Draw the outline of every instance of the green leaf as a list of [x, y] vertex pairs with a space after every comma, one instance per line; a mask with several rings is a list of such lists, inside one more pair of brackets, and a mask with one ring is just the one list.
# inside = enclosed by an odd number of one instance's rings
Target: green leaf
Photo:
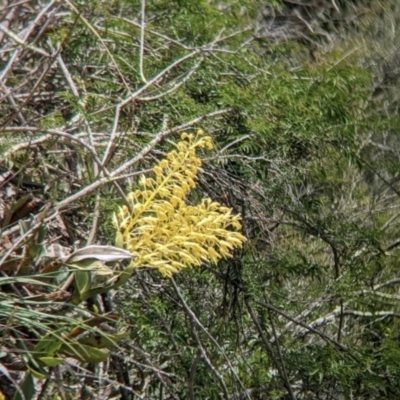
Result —
[[83, 345], [89, 346], [95, 348], [110, 348], [114, 346], [123, 339], [127, 336], [125, 331], [124, 332], [112, 335], [103, 334], [105, 335], [96, 334], [98, 335], [92, 335], [79, 339], [78, 342]]
[[78, 343], [64, 343], [59, 352], [61, 352], [78, 360], [82, 362], [86, 362], [96, 364], [106, 360], [109, 356], [108, 352], [105, 352], [93, 347]]
[[13, 400], [32, 400], [35, 394], [35, 386], [33, 378], [31, 373], [27, 372], [21, 384], [18, 389], [13, 398]]
[[115, 242], [116, 246], [119, 248], [123, 248], [124, 246], [124, 241], [123, 236], [118, 230], [117, 232]]
[[46, 379], [48, 376], [47, 372], [41, 367], [37, 366], [33, 367], [32, 365], [27, 365], [27, 368], [28, 370], [33, 376], [34, 377], [38, 379]]
[[62, 344], [61, 338], [56, 338], [57, 334], [56, 332], [52, 332], [43, 337], [36, 345], [34, 348], [33, 352], [34, 354], [38, 353], [42, 354], [51, 355], [55, 353], [55, 352], [59, 350]]
[[52, 367], [54, 367], [60, 364], [64, 361], [64, 359], [56, 357], [40, 357], [39, 360], [40, 361], [47, 366]]
[[90, 287], [90, 273], [85, 271], [76, 271], [75, 274], [75, 280], [76, 286], [79, 292], [81, 293], [89, 289]]
[[[12, 217], [14, 213], [24, 206], [28, 201], [32, 199], [32, 197], [30, 194], [24, 196], [18, 200], [7, 210], [6, 211], [5, 217], [3, 223], [3, 227], [4, 227], [8, 226]], [[31, 226], [29, 222], [27, 221], [23, 223], [22, 224], [20, 220], [19, 222], [21, 227], [24, 231], [25, 232], [29, 230]]]

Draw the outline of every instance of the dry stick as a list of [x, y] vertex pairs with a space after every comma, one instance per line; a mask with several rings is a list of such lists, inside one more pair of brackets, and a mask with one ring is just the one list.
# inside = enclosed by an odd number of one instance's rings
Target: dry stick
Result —
[[170, 390], [168, 388], [167, 382], [164, 380], [163, 375], [167, 377], [172, 377], [177, 376], [172, 373], [168, 373], [159, 368], [155, 367], [151, 360], [149, 355], [141, 349], [135, 346], [129, 346], [132, 348], [133, 352], [138, 354], [144, 359], [147, 364], [138, 362], [136, 357], [132, 357], [122, 356], [115, 353], [111, 353], [111, 355], [130, 361], [133, 364], [141, 368], [149, 369], [155, 374], [164, 389], [165, 389], [169, 392], [174, 399], [177, 399], [176, 395]]
[[111, 182], [120, 180], [124, 180], [124, 181], [129, 178], [144, 175], [152, 172], [154, 170], [151, 168], [149, 169], [147, 169], [134, 172], [123, 175], [115, 176], [117, 177], [108, 178], [108, 181]]
[[[320, 307], [325, 302], [331, 298], [333, 296], [328, 297], [330, 296], [325, 297], [322, 296], [312, 301], [311, 305], [307, 305], [307, 308], [294, 318], [298, 321], [304, 320], [307, 317], [314, 312], [316, 308]], [[292, 330], [293, 326], [296, 325], [293, 321], [289, 321], [281, 331], [278, 336], [278, 338], [287, 332], [287, 331]]]
[[54, 375], [56, 384], [58, 391], [59, 394], [62, 400], [67, 400], [67, 398], [65, 390], [62, 379], [62, 375], [61, 373], [60, 366], [56, 366], [55, 368], [54, 366]]
[[66, 80], [71, 91], [74, 96], [80, 98], [79, 94], [78, 89], [77, 89], [70, 73], [67, 67], [64, 62], [63, 57], [62, 59], [61, 54], [59, 54], [56, 59], [58, 64], [60, 67], [62, 72], [63, 72], [65, 80]]
[[[2, 154], [3, 158], [6, 158], [15, 153], [28, 147], [32, 147], [35, 145], [43, 143], [52, 138], [52, 134], [45, 134], [45, 135], [35, 138], [37, 139], [32, 138], [28, 141], [19, 143], [13, 146], [8, 150]], [[85, 136], [87, 134], [82, 133], [78, 133], [73, 136], [77, 138]], [[33, 129], [39, 130], [36, 126], [35, 128], [29, 127], [20, 127], [20, 129], [26, 129], [24, 130]], [[66, 127], [64, 126], [57, 128], [56, 130], [60, 132]], [[8, 128], [5, 128], [1, 127], [1, 131], [4, 131]], [[46, 129], [42, 129], [41, 131], [46, 132], [47, 130]]]
[[93, 219], [92, 221], [91, 228], [86, 244], [86, 246], [92, 244], [96, 234], [99, 222], [100, 216], [100, 194], [99, 190], [96, 194], [95, 205], [93, 212]]
[[9, 4], [5, 6], [4, 6], [2, 11], [16, 6], [31, 2], [31, 0], [23, 0], [19, 1], [14, 2], [16, 3]]
[[[118, 176], [110, 178], [102, 178], [101, 180], [104, 184], [120, 180], [125, 180], [131, 177], [138, 176], [149, 173], [153, 170], [151, 169], [145, 169], [147, 170], [142, 170], [123, 175]], [[7, 237], [14, 234], [20, 230], [20, 226], [18, 224], [14, 224], [11, 228], [8, 229], [3, 231], [0, 228], [0, 238], [3, 237]], [[45, 219], [45, 223], [48, 223], [58, 215], [57, 211]], [[52, 136], [48, 135], [48, 138]], [[41, 140], [42, 141], [45, 139]]]
[[47, 132], [49, 137], [54, 136], [59, 136], [70, 140], [77, 143], [81, 146], [87, 149], [93, 157], [97, 164], [102, 167], [101, 161], [99, 160], [95, 151], [91, 146], [80, 139], [70, 134], [55, 129], [51, 129], [32, 127], [6, 127], [1, 130], [4, 132], [23, 132], [27, 131], [38, 132]]
[[[18, 5], [11, 5], [9, 11], [3, 20], [3, 26], [8, 29], [12, 21], [15, 19], [16, 15], [17, 12], [19, 8]], [[0, 46], [2, 42], [4, 37], [4, 32], [0, 32]]]
[[331, 338], [327, 335], [300, 321], [290, 316], [281, 310], [272, 305], [271, 304], [259, 301], [254, 301], [258, 304], [268, 309], [277, 313], [287, 319], [302, 327], [311, 332], [316, 334], [326, 341], [335, 345], [336, 347], [345, 352], [349, 352], [351, 350], [350, 349]]
[[19, 237], [5, 253], [1, 258], [0, 261], [0, 267], [4, 262], [14, 250], [14, 249], [18, 248], [19, 245], [25, 241], [32, 232], [36, 232], [43, 224], [45, 221], [44, 217], [50, 209], [50, 202], [41, 213], [38, 218], [38, 220], [34, 226], [30, 228], [27, 232]]
[[[236, 379], [242, 389], [242, 390], [246, 391], [246, 389], [242, 382], [236, 373], [231, 363], [223, 350], [216, 340], [201, 323], [195, 314], [188, 305], [180, 292], [175, 280], [171, 277], [170, 279], [177, 295], [187, 314], [199, 328], [201, 328], [206, 335], [219, 351], [227, 363], [233, 375]], [[247, 398], [251, 399], [247, 394]]]
[[[20, 106], [16, 108], [15, 112], [22, 115], [21, 111], [29, 102], [32, 98], [36, 90], [40, 85], [44, 79], [46, 75], [50, 69], [52, 65], [53, 61], [57, 54], [60, 50], [59, 50], [53, 54], [50, 55], [48, 64], [44, 69], [28, 94], [26, 98]], [[2, 125], [7, 125], [9, 121], [11, 121], [13, 117], [13, 115], [9, 116], [6, 120], [2, 122]], [[26, 125], [26, 124], [25, 120], [21, 125]]]
[[[2, 130], [6, 132], [19, 132], [23, 131], [40, 132], [48, 132], [49, 134], [66, 138], [77, 143], [88, 150], [92, 156], [98, 167], [102, 170], [105, 175], [105, 181], [110, 181], [107, 179], [112, 177], [111, 175], [98, 158], [96, 153], [94, 149], [83, 141], [76, 137], [72, 135], [58, 130], [52, 129], [44, 129], [33, 127], [7, 127]], [[115, 185], [116, 189], [128, 207], [130, 207], [130, 204], [121, 188], [115, 180], [109, 180]], [[94, 190], [101, 185], [97, 185], [93, 190]], [[98, 180], [93, 183], [99, 182]]]
[[191, 58], [200, 53], [200, 49], [198, 49], [177, 60], [159, 73], [138, 90], [130, 95], [124, 100], [117, 105], [116, 108], [111, 135], [102, 159], [103, 165], [106, 165], [112, 148], [116, 137], [119, 120], [119, 117], [121, 109], [130, 102], [134, 101], [137, 98], [146, 90], [162, 78], [166, 74], [172, 69], [187, 60]]
[[21, 125], [25, 125], [27, 123], [26, 122], [21, 112], [21, 108], [19, 108], [13, 97], [11, 93], [1, 80], [0, 81], [0, 86], [8, 100], [11, 105], [11, 106], [15, 113], [11, 118], [16, 114]]
[[282, 372], [284, 377], [285, 383], [290, 396], [295, 400], [295, 398], [287, 373], [281, 350], [281, 348], [275, 327], [275, 322], [274, 324], [273, 318], [271, 314], [271, 311], [269, 309], [269, 317], [273, 333], [275, 340], [278, 353], [282, 368]]
[[247, 139], [250, 139], [254, 136], [250, 134], [247, 135], [244, 135], [227, 144], [227, 145], [220, 150], [218, 152], [216, 156], [217, 157], [227, 150], [231, 147]]
[[[90, 245], [94, 239], [97, 229], [99, 220], [100, 212], [100, 194], [101, 193], [97, 192], [95, 201], [95, 205], [91, 230], [87, 241], [86, 245]], [[80, 99], [79, 91], [78, 91], [70, 73], [60, 54], [57, 58], [58, 63], [65, 77], [74, 96]], [[92, 131], [90, 125], [85, 116], [83, 116], [84, 123], [86, 128], [88, 138], [90, 146], [93, 150], [93, 152], [97, 154], [94, 144], [93, 136]], [[101, 166], [96, 163], [95, 159], [93, 159], [93, 170], [97, 178], [99, 167], [102, 168]], [[121, 188], [117, 182], [112, 183], [114, 184], [120, 194], [123, 193]], [[123, 198], [126, 204], [128, 203], [124, 195]]]
[[140, 74], [141, 78], [144, 83], [148, 83], [144, 75], [143, 67], [144, 59], [144, 44], [145, 24], [145, 6], [146, 0], [141, 0], [141, 17], [140, 38], [140, 53], [139, 66]]
[[[151, 34], [161, 38], [186, 50], [193, 50], [197, 47], [188, 46], [183, 43], [165, 35], [150, 29], [147, 29], [147, 32]], [[245, 32], [253, 30], [253, 26], [249, 26], [245, 28], [234, 32], [226, 36], [222, 37], [221, 36], [222, 31], [212, 43], [211, 41], [211, 45], [214, 45], [220, 42], [225, 41], [235, 36]], [[141, 24], [123, 17], [118, 18], [127, 23], [136, 27], [141, 28]], [[214, 49], [211, 47], [207, 47], [205, 46], [201, 48], [204, 51], [210, 50], [217, 51], [225, 51], [229, 52], [228, 50], [222, 49]], [[105, 28], [100, 28], [103, 29]]]
[[400, 277], [397, 277], [392, 279], [377, 285], [372, 289], [377, 290], [378, 290], [383, 287], [386, 286], [398, 283], [400, 283]]
[[337, 342], [340, 342], [341, 340], [343, 327], [344, 325], [344, 306], [343, 299], [341, 298], [339, 299], [340, 307], [339, 324], [338, 328], [337, 337]]
[[381, 297], [389, 300], [395, 300], [397, 304], [398, 300], [400, 300], [400, 296], [398, 295], [393, 294], [393, 295], [387, 293], [379, 292], [376, 291], [372, 289], [367, 289], [369, 290], [364, 289], [354, 293], [355, 296], [364, 295]]
[[67, 4], [77, 15], [84, 23], [92, 33], [93, 33], [103, 46], [106, 52], [112, 61], [119, 75], [127, 90], [130, 92], [130, 89], [122, 73], [119, 68], [117, 63], [114, 57], [106, 45], [104, 41], [98, 33], [85, 17], [83, 17], [77, 8], [68, 0], [64, 0]]
[[[78, 91], [70, 73], [61, 56], [62, 55], [58, 55], [56, 59], [73, 94], [73, 95], [79, 99], [81, 97]], [[85, 124], [87, 131], [90, 146], [91, 146], [95, 152], [95, 150], [93, 136], [89, 125], [86, 119], [87, 118], [84, 118]]]
[[[386, 222], [385, 223], [380, 229], [382, 231], [386, 230], [396, 219], [400, 217], [400, 213], [398, 213], [393, 216]], [[388, 251], [397, 246], [394, 246], [390, 245], [390, 246], [386, 248], [386, 251]], [[397, 243], [395, 244], [398, 245], [398, 240], [397, 240], [393, 243]]]
[[10, 30], [4, 25], [0, 25], [0, 30], [5, 34], [15, 41], [16, 43], [21, 45], [23, 48], [27, 48], [43, 56], [49, 56], [49, 53], [42, 49], [31, 44], [27, 43], [17, 35]]
[[[40, 23], [40, 27], [38, 28], [38, 32], [36, 33], [34, 38], [33, 41], [34, 42], [38, 41], [42, 36], [43, 35], [49, 31], [49, 25], [53, 22], [51, 18], [57, 16], [57, 13], [62, 7], [61, 1], [60, 3], [49, 12], [45, 21]], [[49, 42], [47, 39], [46, 41], [47, 45]]]
[[191, 78], [191, 77], [197, 70], [205, 58], [202, 55], [199, 60], [182, 79], [169, 89], [157, 95], [145, 97], [141, 97], [138, 101], [143, 102], [147, 102], [157, 100], [175, 91]]
[[106, 177], [101, 178], [81, 190], [56, 204], [56, 209], [61, 209], [80, 198], [92, 192], [99, 187], [108, 182], [111, 181], [128, 168], [140, 161], [160, 142], [169, 136], [199, 123], [205, 119], [215, 117], [226, 114], [232, 111], [234, 109], [230, 108], [209, 113], [176, 127], [160, 132], [151, 140], [149, 144], [142, 149], [137, 155], [112, 172], [110, 174], [110, 178]]
[[[388, 317], [395, 317], [400, 318], [400, 313], [392, 310], [387, 311], [367, 312], [360, 311], [356, 310], [345, 310], [341, 311], [339, 306], [337, 309], [330, 313], [326, 315], [315, 320], [309, 324], [301, 331], [296, 333], [294, 337], [300, 337], [305, 335], [305, 331], [310, 331], [316, 327], [327, 324], [330, 321], [338, 317], [342, 314], [345, 316], [361, 317], [365, 317], [372, 318], [377, 317], [379, 320]], [[351, 357], [357, 361], [355, 356], [350, 354]], [[337, 344], [339, 342], [331, 340], [332, 342]], [[320, 334], [321, 332], [317, 333]]]
[[[4, 25], [0, 25], [0, 29], [7, 34], [11, 34], [12, 38], [25, 47], [27, 47], [34, 51], [46, 56], [50, 56], [45, 51], [34, 46], [33, 47], [26, 44], [27, 40], [40, 20], [47, 12], [56, 2], [56, 0], [52, 0], [49, 4], [47, 4], [37, 16], [27, 31], [22, 40], [17, 36], [7, 29], [6, 29]], [[0, 75], [0, 81], [6, 82], [5, 78], [7, 74], [11, 68], [17, 57], [21, 49], [17, 49], [12, 56], [3, 71]]]
[[[50, 216], [46, 218], [45, 222], [48, 222], [57, 216], [57, 211], [63, 209], [70, 204], [90, 193], [105, 184], [125, 178], [127, 176], [133, 176], [140, 175], [144, 171], [136, 172], [122, 176], [122, 172], [136, 163], [140, 161], [160, 142], [171, 135], [193, 126], [208, 118], [217, 117], [232, 112], [233, 108], [228, 108], [206, 114], [181, 125], [158, 133], [149, 144], [142, 149], [136, 156], [112, 172], [111, 172], [109, 177], [102, 177], [78, 192], [55, 204], [54, 208], [56, 212]], [[41, 130], [37, 128], [27, 127], [28, 128], [11, 127], [3, 129], [3, 131], [16, 131], [20, 130], [47, 131], [51, 132], [53, 130]], [[7, 236], [15, 233], [20, 229], [19, 225], [15, 225], [14, 227], [2, 232], [1, 236]], [[51, 134], [48, 134], [31, 143], [40, 143], [51, 137]], [[88, 146], [83, 142], [82, 142], [85, 147]], [[76, 142], [76, 137], [72, 136]]]
[[399, 318], [400, 316], [400, 312], [392, 311], [393, 310], [386, 311], [366, 312], [355, 310], [344, 310], [342, 315], [347, 315], [361, 317], [370, 317], [368, 318], [377, 317], [395, 317]]
[[[117, 105], [116, 108], [114, 120], [110, 138], [102, 159], [103, 165], [106, 165], [117, 134], [117, 129], [119, 121], [119, 117], [121, 109], [130, 102], [131, 102], [138, 98], [143, 92], [156, 83], [165, 75], [172, 69], [189, 59], [200, 53], [209, 51], [213, 50], [213, 46], [219, 42], [227, 39], [238, 34], [240, 32], [236, 32], [221, 39], [219, 34], [214, 41], [210, 43], [208, 47], [197, 48], [190, 53], [175, 61], [149, 81], [141, 88], [127, 97], [127, 98]], [[197, 68], [197, 65], [194, 66]]]
[[196, 321], [192, 321], [196, 324], [194, 324], [192, 332], [194, 337], [196, 341], [202, 357], [213, 373], [216, 377], [222, 388], [224, 394], [225, 400], [229, 398], [228, 390], [225, 383], [223, 378], [221, 375], [214, 366], [211, 361], [208, 357], [206, 351], [203, 346], [198, 334]]
[[[192, 50], [195, 48], [184, 45], [183, 43], [169, 37], [158, 32], [148, 29], [147, 28], [147, 32], [151, 34], [161, 38], [182, 48], [186, 50]], [[121, 20], [127, 23], [136, 27], [141, 28], [141, 24], [123, 17], [120, 17], [120, 21]]]
[[335, 1], [336, 0], [331, 0], [333, 6], [338, 13], [339, 13], [341, 12]]

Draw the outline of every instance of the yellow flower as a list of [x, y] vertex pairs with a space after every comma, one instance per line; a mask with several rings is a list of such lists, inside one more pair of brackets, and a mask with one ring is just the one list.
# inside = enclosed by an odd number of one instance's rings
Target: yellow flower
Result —
[[182, 133], [180, 142], [176, 143], [176, 149], [171, 152], [153, 168], [155, 179], [142, 176], [139, 181], [140, 189], [128, 194], [127, 198], [132, 204], [130, 212], [127, 206], [120, 207], [119, 212], [114, 215], [113, 222], [117, 230], [117, 245], [127, 249], [136, 256], [132, 262], [134, 267], [149, 266], [157, 269], [162, 275], [169, 276], [185, 267], [200, 265], [204, 262], [216, 263], [222, 258], [231, 257], [234, 249], [243, 245], [245, 238], [241, 233], [240, 215], [232, 215], [232, 210], [210, 199], [203, 199], [196, 207], [185, 203], [190, 190], [196, 187], [195, 180], [201, 161], [195, 153], [198, 148], [213, 149], [212, 139], [199, 130], [197, 135]]

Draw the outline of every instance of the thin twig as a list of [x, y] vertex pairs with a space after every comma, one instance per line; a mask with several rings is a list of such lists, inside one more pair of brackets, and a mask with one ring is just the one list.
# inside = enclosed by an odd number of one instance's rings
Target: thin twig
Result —
[[87, 195], [106, 183], [111, 181], [122, 173], [127, 169], [142, 160], [156, 145], [169, 136], [188, 128], [198, 124], [205, 119], [216, 117], [229, 113], [233, 110], [229, 108], [209, 113], [194, 119], [188, 122], [170, 129], [157, 133], [147, 146], [146, 146], [131, 159], [112, 172], [110, 173], [110, 177], [105, 177], [101, 178], [74, 194], [56, 204], [57, 209], [64, 209], [66, 206], [82, 197]]
[[144, 61], [144, 45], [145, 25], [145, 8], [146, 0], [141, 0], [141, 16], [140, 37], [140, 47], [139, 66], [140, 74], [141, 78], [144, 83], [148, 83], [144, 75], [143, 67]]
[[[29, 28], [27, 30], [23, 38], [21, 39], [6, 28], [4, 24], [0, 25], [0, 29], [7, 34], [10, 33], [11, 37], [22, 45], [31, 49], [38, 52], [43, 55], [48, 56], [47, 52], [41, 49], [27, 45], [27, 41], [29, 37], [32, 33], [35, 28], [39, 23], [41, 19], [56, 2], [56, 0], [52, 0], [46, 5], [36, 17]], [[6, 81], [5, 78], [20, 53], [20, 49], [17, 49], [11, 57], [9, 61], [3, 71], [0, 75], [0, 79], [5, 85]]]
[[[22, 132], [26, 131], [37, 132], [46, 132], [51, 135], [62, 137], [68, 139], [73, 142], [77, 142], [81, 146], [85, 148], [89, 151], [95, 162], [100, 169], [104, 174], [106, 176], [106, 180], [112, 182], [125, 204], [130, 208], [130, 204], [127, 199], [123, 191], [119, 185], [115, 180], [107, 180], [107, 178], [111, 178], [111, 175], [98, 158], [96, 153], [92, 146], [91, 146], [75, 136], [62, 131], [57, 130], [53, 129], [48, 129], [32, 127], [7, 127], [2, 129], [3, 131], [10, 132]], [[98, 186], [92, 190], [95, 190]]]
[[326, 341], [333, 344], [341, 350], [347, 352], [350, 350], [345, 346], [339, 343], [322, 332], [321, 332], [306, 324], [288, 315], [288, 314], [274, 306], [268, 303], [259, 301], [255, 302], [260, 305], [281, 315], [287, 319], [302, 327], [311, 332], [316, 334]]
[[290, 383], [288, 381], [282, 368], [282, 364], [278, 362], [276, 358], [271, 344], [268, 339], [265, 335], [263, 330], [254, 314], [252, 309], [247, 298], [245, 300], [246, 307], [252, 320], [255, 325], [260, 336], [268, 351], [268, 354], [272, 359], [288, 392], [292, 400], [296, 400], [295, 399]]
[[190, 70], [184, 77], [169, 89], [157, 95], [145, 97], [141, 97], [140, 99], [137, 99], [141, 102], [148, 102], [160, 99], [161, 98], [176, 91], [178, 89], [189, 80], [196, 71], [197, 71], [204, 59], [202, 55], [199, 60]]
[[269, 312], [269, 318], [272, 330], [275, 340], [275, 342], [278, 354], [280, 361], [285, 387], [286, 387], [290, 396], [291, 396], [292, 400], [296, 400], [295, 396], [293, 392], [291, 384], [288, 377], [283, 357], [281, 350], [281, 348], [275, 327], [275, 325], [270, 309]]
[[103, 156], [102, 161], [105, 166], [107, 162], [116, 137], [119, 120], [120, 113], [123, 107], [136, 99], [144, 92], [150, 87], [156, 83], [165, 75], [171, 70], [177, 66], [200, 53], [200, 49], [198, 49], [184, 56], [172, 63], [151, 79], [146, 84], [119, 103], [116, 107], [113, 124], [110, 136], [110, 138]]
[[120, 70], [116, 61], [114, 57], [108, 48], [105, 42], [96, 30], [89, 22], [69, 0], [64, 0], [68, 5], [76, 14], [96, 37], [100, 42], [104, 48], [107, 54], [110, 58], [111, 59], [116, 70], [121, 80], [124, 84], [127, 90], [130, 92], [130, 88], [125, 79], [124, 76]]
[[197, 326], [202, 329], [207, 336], [210, 340], [216, 347], [223, 357], [227, 363], [233, 375], [243, 390], [246, 391], [246, 388], [237, 374], [230, 361], [226, 355], [224, 351], [216, 340], [208, 331], [199, 320], [195, 314], [188, 305], [180, 292], [175, 280], [171, 277], [170, 279], [174, 288], [175, 292], [180, 300], [180, 301], [186, 312]]

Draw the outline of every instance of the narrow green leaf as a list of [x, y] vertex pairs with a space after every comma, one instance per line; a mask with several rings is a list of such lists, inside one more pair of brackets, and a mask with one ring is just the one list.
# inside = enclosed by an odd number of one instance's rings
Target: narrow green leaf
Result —
[[64, 361], [64, 359], [56, 357], [40, 357], [39, 360], [40, 361], [47, 366], [52, 367], [56, 366], [60, 364]]
[[33, 378], [31, 373], [27, 372], [21, 384], [18, 389], [13, 398], [13, 400], [30, 400], [34, 398], [35, 392], [35, 386]]
[[108, 352], [105, 352], [93, 347], [78, 343], [64, 343], [60, 351], [61, 352], [78, 360], [82, 362], [86, 362], [96, 364], [106, 360], [108, 357]]
[[48, 334], [41, 339], [36, 345], [34, 348], [33, 353], [38, 353], [42, 354], [51, 355], [55, 353], [55, 352], [59, 350], [62, 344], [61, 339], [57, 338], [55, 332]]
[[82, 271], [75, 271], [75, 278], [76, 288], [80, 294], [90, 289], [90, 272]]

